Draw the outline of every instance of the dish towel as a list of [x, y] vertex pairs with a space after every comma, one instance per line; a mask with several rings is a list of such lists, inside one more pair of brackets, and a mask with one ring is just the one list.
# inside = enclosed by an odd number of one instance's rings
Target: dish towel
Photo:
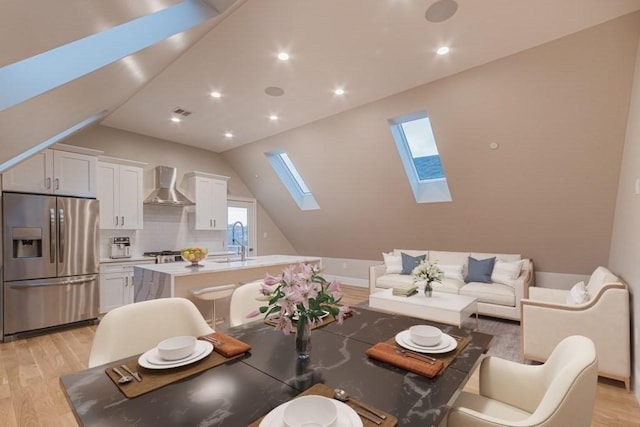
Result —
[[221, 342], [222, 345], [214, 344], [214, 351], [226, 357], [232, 357], [237, 355], [243, 353], [247, 352], [251, 350], [251, 346], [246, 343], [221, 332], [215, 332], [206, 336], [211, 337]]
[[395, 346], [385, 343], [379, 343], [366, 350], [367, 356], [377, 360], [382, 361], [420, 375], [430, 378], [432, 378], [438, 374], [443, 368], [444, 364], [441, 360], [437, 360], [433, 363], [430, 363], [415, 359], [415, 358], [398, 353]]

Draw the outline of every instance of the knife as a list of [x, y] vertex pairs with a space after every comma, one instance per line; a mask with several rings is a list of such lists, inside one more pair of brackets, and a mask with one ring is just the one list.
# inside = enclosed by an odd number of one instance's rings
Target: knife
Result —
[[380, 425], [382, 422], [382, 420], [378, 419], [376, 416], [363, 411], [355, 407], [350, 405], [350, 406], [359, 416], [368, 420], [376, 424], [376, 425]]
[[123, 365], [120, 367], [126, 371], [136, 379], [136, 381], [140, 382], [142, 381], [142, 377], [141, 376], [138, 372], [134, 372], [127, 367], [127, 366], [123, 364]]

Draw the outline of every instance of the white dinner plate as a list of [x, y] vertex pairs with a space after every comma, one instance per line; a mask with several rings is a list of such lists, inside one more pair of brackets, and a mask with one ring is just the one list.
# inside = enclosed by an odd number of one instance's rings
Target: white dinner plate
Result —
[[409, 337], [409, 330], [405, 330], [398, 333], [395, 337], [396, 343], [403, 347], [416, 352], [437, 354], [444, 353], [454, 350], [457, 346], [457, 342], [454, 338], [447, 334], [443, 333], [441, 343], [439, 346], [430, 347], [420, 346], [412, 342]]
[[170, 362], [162, 359], [157, 354], [157, 348], [155, 347], [142, 354], [138, 360], [138, 364], [143, 367], [149, 369], [168, 369], [187, 365], [203, 359], [209, 355], [213, 350], [214, 346], [210, 342], [199, 340], [196, 343], [196, 350], [188, 357]]
[[447, 347], [450, 345], [450, 341], [443, 337], [447, 334], [442, 333], [441, 339], [439, 343], [433, 346], [426, 346], [419, 344], [415, 343], [411, 338], [410, 330], [404, 330], [397, 334], [400, 341], [404, 344], [410, 345], [421, 349], [425, 351], [434, 350], [439, 350]]
[[[336, 427], [363, 427], [363, 423], [357, 413], [350, 407], [344, 403], [333, 399], [329, 399], [337, 406], [338, 413]], [[275, 408], [265, 416], [259, 425], [259, 427], [284, 427], [283, 417], [285, 408], [292, 401], [288, 401]]]

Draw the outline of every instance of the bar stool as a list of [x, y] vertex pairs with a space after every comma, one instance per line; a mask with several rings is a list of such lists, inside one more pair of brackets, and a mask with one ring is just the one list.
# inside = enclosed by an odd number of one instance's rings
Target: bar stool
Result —
[[203, 288], [190, 289], [190, 293], [195, 297], [202, 300], [211, 301], [212, 303], [212, 318], [211, 325], [215, 330], [216, 318], [215, 301], [219, 299], [225, 298], [231, 296], [236, 288], [236, 284], [228, 284], [226, 285], [220, 285]]

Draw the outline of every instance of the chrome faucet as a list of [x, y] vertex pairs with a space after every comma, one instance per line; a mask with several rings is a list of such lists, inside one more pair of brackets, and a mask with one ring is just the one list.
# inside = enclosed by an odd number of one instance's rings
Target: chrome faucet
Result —
[[[245, 255], [246, 249], [244, 244], [245, 240], [245, 231], [242, 222], [238, 221], [236, 221], [232, 226], [232, 244], [238, 244], [240, 247], [240, 251], [241, 261], [245, 261]], [[236, 225], [239, 225], [241, 229], [242, 234], [241, 235], [241, 242], [238, 242], [235, 237], [235, 231]]]

